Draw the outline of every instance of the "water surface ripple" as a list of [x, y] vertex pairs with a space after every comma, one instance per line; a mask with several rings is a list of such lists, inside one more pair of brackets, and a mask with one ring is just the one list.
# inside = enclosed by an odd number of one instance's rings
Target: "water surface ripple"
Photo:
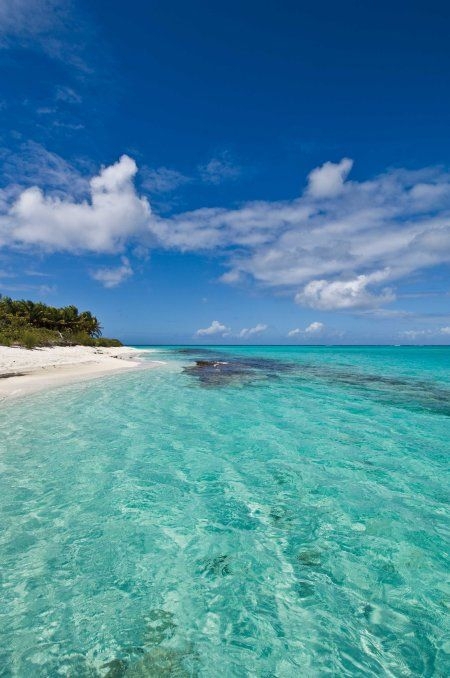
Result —
[[167, 362], [156, 369], [131, 372], [57, 390], [2, 407], [0, 413], [2, 530], [0, 540], [2, 603], [0, 610], [0, 676], [142, 677], [147, 676], [263, 677], [334, 676], [450, 676], [448, 557], [449, 348], [312, 348], [161, 348], [150, 356]]

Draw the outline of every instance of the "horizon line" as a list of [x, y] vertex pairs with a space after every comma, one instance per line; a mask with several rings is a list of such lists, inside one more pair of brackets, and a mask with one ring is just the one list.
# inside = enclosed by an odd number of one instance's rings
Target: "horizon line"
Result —
[[212, 346], [225, 347], [282, 347], [296, 348], [313, 347], [323, 348], [334, 347], [393, 347], [428, 348], [433, 347], [446, 348], [450, 348], [450, 344], [394, 344], [390, 343], [368, 344], [247, 344], [204, 344], [186, 343], [182, 342], [180, 343], [135, 343], [123, 344], [126, 346], [132, 346], [143, 347], [147, 346], [156, 347], [174, 347], [178, 346], [199, 347], [208, 347]]

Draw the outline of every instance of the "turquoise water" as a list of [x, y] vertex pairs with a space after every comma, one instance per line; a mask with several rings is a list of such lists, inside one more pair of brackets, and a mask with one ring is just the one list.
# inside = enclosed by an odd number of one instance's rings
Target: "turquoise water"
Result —
[[264, 678], [309, 676], [450, 676], [450, 633], [446, 618], [450, 605], [448, 584], [448, 457], [450, 442], [450, 348], [355, 347], [349, 348], [230, 347], [203, 351], [162, 348], [148, 355], [166, 364], [39, 394], [1, 408], [0, 562], [2, 577], [0, 676], [140, 677], [145, 676], [255, 676]]

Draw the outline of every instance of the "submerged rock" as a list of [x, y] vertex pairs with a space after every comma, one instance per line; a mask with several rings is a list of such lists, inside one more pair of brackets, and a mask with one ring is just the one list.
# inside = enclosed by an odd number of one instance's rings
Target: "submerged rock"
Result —
[[283, 507], [272, 507], [270, 511], [269, 516], [273, 522], [276, 527], [281, 528], [289, 528], [294, 519], [292, 513], [287, 509]]
[[202, 562], [201, 567], [201, 571], [205, 574], [211, 576], [226, 576], [232, 574], [231, 567], [231, 560], [230, 556], [226, 555], [220, 555], [210, 559], [208, 559]]
[[105, 664], [102, 668], [106, 670], [106, 673], [102, 674], [105, 678], [122, 678], [125, 676], [127, 668], [127, 662], [121, 659], [115, 659]]
[[147, 627], [144, 639], [146, 645], [157, 645], [173, 637], [177, 628], [174, 615], [170, 612], [162, 609], [156, 609], [151, 611], [147, 618]]
[[124, 675], [128, 678], [161, 678], [168, 676], [175, 678], [194, 678], [199, 674], [196, 666], [198, 659], [197, 655], [193, 651], [189, 650], [186, 652], [176, 649], [161, 647], [156, 647], [148, 652], [138, 661], [129, 667]]
[[197, 676], [198, 655], [189, 644], [181, 649], [166, 646], [174, 642], [177, 626], [173, 612], [162, 609], [154, 609], [148, 614], [146, 631], [144, 635], [144, 646], [131, 648], [123, 651], [124, 658], [116, 658], [104, 665], [101, 674], [103, 678], [161, 678], [165, 676], [171, 676], [175, 678], [187, 678]]
[[321, 552], [316, 549], [306, 549], [301, 551], [297, 555], [297, 560], [303, 565], [310, 567], [319, 567], [321, 564]]
[[223, 356], [197, 359], [194, 364], [189, 365], [184, 368], [185, 373], [197, 378], [202, 386], [216, 387], [230, 385], [248, 384], [258, 380], [277, 377], [279, 372], [290, 371], [294, 368], [292, 364], [265, 358], [245, 358], [224, 354]]

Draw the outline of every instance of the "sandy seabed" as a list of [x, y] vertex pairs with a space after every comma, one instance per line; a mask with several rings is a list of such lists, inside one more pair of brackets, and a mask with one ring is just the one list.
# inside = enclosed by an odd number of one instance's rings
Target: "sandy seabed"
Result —
[[[38, 348], [32, 350], [16, 347], [0, 346], [0, 401], [20, 396], [73, 382], [86, 380], [106, 375], [117, 371], [134, 369], [142, 365], [141, 358], [148, 351], [127, 347], [102, 348], [81, 346], [62, 346]], [[146, 367], [156, 366], [161, 363], [146, 361]]]

